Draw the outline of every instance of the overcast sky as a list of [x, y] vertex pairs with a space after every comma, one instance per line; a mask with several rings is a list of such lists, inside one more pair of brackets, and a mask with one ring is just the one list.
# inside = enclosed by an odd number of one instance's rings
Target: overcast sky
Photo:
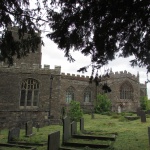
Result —
[[[91, 69], [89, 69], [87, 73], [83, 74], [76, 71], [79, 69], [79, 68], [87, 65], [90, 64], [90, 57], [86, 57], [84, 56], [79, 52], [73, 52], [72, 55], [76, 60], [74, 63], [69, 63], [69, 62], [65, 56], [64, 58], [64, 53], [63, 51], [58, 49], [56, 44], [52, 41], [50, 39], [44, 38], [45, 47], [42, 47], [42, 66], [45, 64], [50, 65], [51, 70], [52, 69], [56, 66], [61, 66], [61, 72], [66, 73], [74, 74], [78, 74], [88, 76], [86, 75], [90, 76], [91, 74]], [[119, 71], [123, 71], [126, 70], [126, 71], [131, 73], [135, 75], [137, 75], [137, 72], [139, 72], [140, 78], [140, 82], [144, 84], [147, 79], [146, 69], [144, 68], [135, 67], [131, 67], [129, 61], [131, 58], [118, 58], [108, 64], [105, 68], [106, 69], [111, 67], [113, 72]], [[150, 98], [150, 83], [147, 84], [147, 90], [149, 100]], [[104, 68], [101, 70], [99, 71], [103, 72]], [[149, 77], [150, 79], [150, 74]]]

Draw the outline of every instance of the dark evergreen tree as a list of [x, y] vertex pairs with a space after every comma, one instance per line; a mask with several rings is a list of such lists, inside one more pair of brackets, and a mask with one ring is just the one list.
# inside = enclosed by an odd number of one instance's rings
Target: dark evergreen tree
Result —
[[[38, 34], [40, 25], [39, 20], [43, 20], [37, 15], [39, 14], [41, 9], [40, 8], [37, 2], [36, 9], [31, 9], [30, 6], [30, 1], [28, 0], [2, 0], [0, 3], [0, 27], [1, 31], [0, 36], [0, 61], [4, 61], [7, 60], [9, 64], [13, 64], [13, 56], [15, 56], [18, 58], [23, 57], [21, 56], [26, 56], [29, 51], [30, 51], [34, 52], [37, 48], [39, 43], [41, 43], [41, 38]], [[13, 29], [10, 28], [12, 27], [16, 27], [17, 25], [17, 31]], [[14, 32], [17, 32], [16, 37], [12, 36]]]
[[[65, 52], [65, 56], [71, 61], [75, 61], [74, 60], [70, 53], [70, 50], [79, 51], [86, 56], [91, 55], [91, 61], [94, 69], [96, 68], [98, 69], [107, 64], [109, 60], [113, 60], [118, 51], [120, 56], [125, 57], [131, 56], [135, 56], [135, 59], [131, 61], [131, 66], [146, 66], [148, 72], [150, 72], [150, 1], [146, 0], [86, 0], [88, 1], [80, 0], [51, 0], [51, 8], [46, 7], [48, 14], [48, 18], [50, 22], [50, 27], [53, 31], [47, 35], [51, 39], [57, 44], [59, 48]], [[79, 70], [84, 72], [87, 68], [87, 65]], [[47, 2], [49, 1], [45, 0], [45, 4]]]
[[[89, 0], [85, 1], [81, 0], [53, 0], [49, 1], [47, 0], [43, 0], [40, 4], [39, 0], [35, 0], [36, 2], [36, 7], [31, 10], [30, 3], [34, 1], [26, 0], [4, 0], [0, 2], [0, 28], [2, 28], [2, 39], [0, 43], [1, 61], [8, 57], [8, 60], [12, 60], [12, 56], [15, 55], [18, 57], [24, 56], [29, 50], [29, 46], [34, 52], [37, 44], [32, 44], [41, 42], [38, 38], [35, 38], [36, 32], [46, 22], [49, 26], [51, 31], [53, 31], [46, 35], [57, 44], [60, 49], [64, 51], [65, 55], [69, 61], [74, 61], [74, 58], [70, 55], [70, 50], [79, 51], [86, 56], [91, 55], [91, 63], [93, 71], [100, 68], [104, 65], [108, 63], [109, 60], [113, 60], [118, 52], [120, 52], [119, 56], [126, 57], [134, 55], [136, 57], [131, 62], [132, 66], [138, 65], [139, 66], [145, 66], [150, 73], [150, 0]], [[18, 34], [21, 42], [20, 44], [13, 42], [11, 34], [8, 30], [8, 25], [18, 26], [19, 30]], [[24, 36], [25, 32], [30, 34], [28, 40], [24, 41]], [[79, 71], [86, 71], [88, 65], [79, 69]], [[42, 17], [42, 11], [44, 11], [46, 17], [45, 21]], [[11, 40], [11, 47], [9, 42], [7, 42]], [[34, 40], [34, 41], [30, 42], [28, 41]], [[6, 44], [8, 47], [6, 50]], [[30, 44], [25, 44], [28, 42]]]

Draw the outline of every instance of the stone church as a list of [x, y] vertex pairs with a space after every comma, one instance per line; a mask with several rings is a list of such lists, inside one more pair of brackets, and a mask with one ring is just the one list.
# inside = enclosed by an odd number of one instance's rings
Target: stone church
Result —
[[[54, 69], [50, 69], [50, 65], [45, 65], [42, 69], [41, 64], [41, 45], [35, 53], [31, 53], [26, 57], [20, 59], [16, 59], [14, 65], [10, 67], [2, 62], [0, 65], [0, 127], [20, 126], [29, 120], [32, 120], [35, 126], [39, 123], [43, 126], [49, 124], [56, 124], [60, 122], [62, 113], [62, 108], [69, 106], [69, 101], [74, 100], [79, 101], [84, 112], [88, 112], [92, 110], [96, 101], [97, 95], [98, 93], [102, 93], [102, 89], [101, 84], [97, 86], [93, 83], [89, 83], [89, 78], [91, 77], [71, 74], [67, 73], [67, 74], [61, 72], [61, 67], [56, 65]], [[102, 82], [107, 82], [107, 85], [111, 88], [111, 92], [107, 94], [112, 103], [112, 111], [117, 112], [130, 111], [134, 112], [140, 106], [139, 101], [141, 96], [147, 96], [147, 85], [139, 83], [139, 75], [137, 72], [137, 76], [131, 74], [126, 71], [122, 72], [115, 72], [115, 73], [111, 71], [109, 74], [109, 78]]]

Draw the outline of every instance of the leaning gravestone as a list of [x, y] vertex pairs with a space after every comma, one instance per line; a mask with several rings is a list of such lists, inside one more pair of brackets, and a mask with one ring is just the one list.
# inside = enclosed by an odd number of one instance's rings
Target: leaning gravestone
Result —
[[80, 131], [83, 132], [84, 132], [84, 118], [81, 118], [80, 121]]
[[77, 134], [77, 122], [75, 121], [74, 120], [71, 124], [71, 135]]
[[60, 144], [60, 131], [59, 131], [52, 133], [48, 135], [48, 145], [47, 150], [59, 150]]
[[33, 122], [32, 121], [28, 121], [26, 124], [26, 136], [28, 137], [33, 135], [32, 128], [33, 130]]
[[9, 130], [8, 137], [8, 143], [17, 139], [19, 139], [20, 133], [20, 128], [13, 128]]
[[70, 118], [69, 117], [65, 117], [63, 120], [63, 140], [61, 141], [66, 142], [71, 138], [71, 131]]
[[141, 110], [141, 116], [140, 114], [141, 118], [141, 122], [146, 122], [146, 116], [145, 112]]

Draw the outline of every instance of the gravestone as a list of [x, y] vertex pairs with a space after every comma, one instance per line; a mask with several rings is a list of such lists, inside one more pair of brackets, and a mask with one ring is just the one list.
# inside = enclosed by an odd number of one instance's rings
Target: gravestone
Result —
[[141, 108], [137, 108], [137, 116], [141, 116]]
[[63, 120], [63, 140], [61, 141], [65, 142], [71, 138], [71, 131], [70, 118], [69, 117], [65, 117]]
[[26, 136], [28, 137], [32, 135], [33, 135], [32, 128], [33, 130], [33, 122], [32, 121], [28, 121], [26, 124]]
[[36, 128], [37, 128], [37, 132], [39, 132], [40, 125], [41, 124], [37, 123]]
[[149, 145], [150, 147], [150, 127], [148, 127], [148, 135]]
[[57, 131], [48, 135], [48, 145], [47, 150], [59, 150], [60, 144], [60, 131]]
[[120, 115], [121, 111], [121, 106], [119, 104], [118, 108], [118, 112]]
[[150, 116], [150, 110], [147, 110], [147, 114], [149, 114]]
[[94, 113], [92, 111], [91, 115], [91, 119], [92, 119], [96, 118], [94, 117]]
[[141, 116], [140, 114], [141, 118], [141, 122], [146, 122], [146, 116], [145, 112], [141, 110]]
[[71, 135], [77, 134], [77, 122], [75, 121], [74, 120], [71, 124]]
[[8, 137], [8, 143], [17, 139], [19, 139], [20, 133], [20, 128], [13, 128], [9, 130]]
[[84, 118], [81, 118], [80, 121], [80, 131], [83, 132], [84, 132]]

